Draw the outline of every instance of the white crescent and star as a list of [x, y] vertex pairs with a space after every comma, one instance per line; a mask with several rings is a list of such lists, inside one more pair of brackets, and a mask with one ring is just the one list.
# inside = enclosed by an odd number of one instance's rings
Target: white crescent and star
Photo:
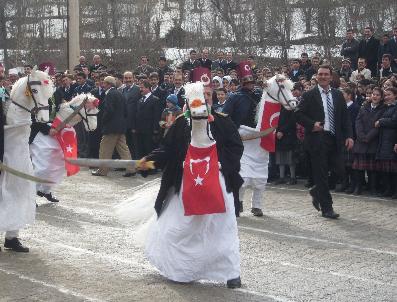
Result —
[[196, 175], [198, 176], [194, 179], [195, 183], [195, 186], [199, 186], [197, 185], [203, 186], [203, 181], [204, 179], [199, 176], [201, 175]]
[[67, 145], [69, 146], [66, 146], [66, 149], [67, 153], [72, 153], [73, 151], [73, 147], [71, 145]]

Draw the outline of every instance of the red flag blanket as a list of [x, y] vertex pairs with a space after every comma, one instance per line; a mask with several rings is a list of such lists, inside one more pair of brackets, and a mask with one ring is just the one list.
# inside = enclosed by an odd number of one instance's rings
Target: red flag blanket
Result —
[[182, 198], [185, 212], [185, 216], [213, 214], [226, 212], [224, 199], [220, 183], [219, 174], [219, 165], [216, 144], [214, 144], [207, 148], [198, 148], [190, 145], [188, 149], [184, 164], [183, 179], [183, 187]]

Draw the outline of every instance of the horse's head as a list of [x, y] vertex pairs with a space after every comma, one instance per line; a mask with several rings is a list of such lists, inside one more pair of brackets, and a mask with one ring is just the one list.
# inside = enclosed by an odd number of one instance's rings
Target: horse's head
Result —
[[186, 99], [187, 107], [190, 111], [190, 115], [193, 120], [208, 119], [209, 113], [209, 108], [205, 100], [204, 93], [204, 87], [202, 82], [197, 82], [195, 83], [188, 83], [184, 86]]
[[32, 69], [31, 74], [18, 80], [13, 86], [10, 97], [13, 101], [22, 106], [25, 110], [30, 112], [35, 115], [37, 120], [43, 122], [48, 122], [49, 118], [49, 111], [48, 102], [49, 98], [53, 95], [54, 90], [54, 86], [50, 76], [45, 72], [39, 70], [38, 71], [36, 67]]
[[267, 93], [267, 95], [275, 101], [279, 102], [285, 109], [290, 110], [294, 110], [297, 106], [297, 100], [292, 94], [293, 86], [293, 82], [282, 74], [277, 74], [265, 82], [265, 90]]
[[97, 127], [97, 115], [99, 111], [97, 107], [99, 102], [97, 98], [90, 94], [80, 94], [73, 98], [71, 101], [61, 104], [57, 116], [61, 121], [65, 120], [67, 118], [77, 110], [80, 105], [85, 101], [85, 105], [79, 110], [77, 115], [74, 116], [72, 120], [68, 122], [68, 125], [74, 126], [82, 120], [84, 124], [86, 131], [94, 131]]

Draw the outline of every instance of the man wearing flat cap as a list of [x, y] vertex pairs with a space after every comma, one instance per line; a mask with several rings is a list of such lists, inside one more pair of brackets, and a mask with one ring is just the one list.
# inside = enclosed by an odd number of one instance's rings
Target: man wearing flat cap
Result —
[[[115, 88], [116, 84], [116, 79], [111, 76], [106, 76], [104, 80], [103, 86], [105, 90], [105, 97], [102, 112], [102, 138], [100, 143], [99, 156], [100, 159], [111, 159], [115, 148], [116, 149], [121, 159], [126, 160], [131, 160], [131, 155], [127, 145], [125, 136], [126, 130], [126, 119], [127, 115], [126, 108], [126, 104], [122, 93]], [[92, 172], [92, 175], [97, 176], [106, 176], [109, 169], [101, 168]], [[132, 176], [136, 173], [132, 170], [127, 169], [126, 173], [123, 176], [127, 177]]]

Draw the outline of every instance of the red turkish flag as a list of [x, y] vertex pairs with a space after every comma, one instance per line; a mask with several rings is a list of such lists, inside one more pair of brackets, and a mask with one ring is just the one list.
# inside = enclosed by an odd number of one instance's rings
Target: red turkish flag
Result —
[[[280, 112], [281, 108], [281, 104], [277, 102], [269, 101], [271, 100], [265, 100], [264, 107], [260, 130], [262, 131], [273, 127], [277, 128], [278, 125]], [[275, 152], [276, 138], [276, 130], [270, 134], [266, 136], [261, 138], [260, 146], [264, 149], [269, 152]]]
[[184, 162], [183, 183], [183, 187], [182, 198], [185, 212], [185, 216], [213, 214], [226, 212], [224, 199], [219, 179], [219, 166], [216, 145], [215, 144], [207, 148], [198, 148], [190, 145]]
[[200, 81], [207, 85], [209, 85], [211, 82], [211, 71], [207, 68], [203, 67], [199, 66], [201, 67], [197, 67], [192, 70], [192, 82], [195, 82]]
[[[72, 127], [67, 127], [58, 132], [56, 137], [62, 149], [64, 154], [64, 158], [73, 158], [73, 159], [77, 158], [77, 139], [75, 129]], [[80, 167], [76, 165], [71, 164], [65, 160], [65, 168], [67, 172], [67, 176], [72, 176], [80, 171]], [[55, 128], [61, 123], [61, 119], [55, 118], [51, 127]]]

